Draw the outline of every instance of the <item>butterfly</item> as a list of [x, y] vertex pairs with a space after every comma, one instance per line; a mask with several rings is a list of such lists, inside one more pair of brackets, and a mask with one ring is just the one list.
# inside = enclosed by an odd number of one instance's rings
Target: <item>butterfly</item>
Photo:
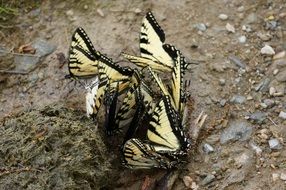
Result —
[[157, 153], [156, 152], [153, 146], [147, 143], [145, 143], [138, 139], [134, 138], [132, 138], [125, 142], [125, 143], [122, 150], [123, 154], [123, 164], [127, 167], [133, 169], [142, 169], [159, 168], [168, 169], [173, 168], [176, 163], [175, 161], [171, 161], [166, 157]]
[[75, 31], [72, 37], [69, 53], [68, 64], [69, 73], [70, 77], [77, 78], [89, 78], [97, 75], [98, 74], [98, 70], [97, 66], [99, 62], [101, 54], [100, 52], [96, 51], [91, 41], [87, 35], [83, 28], [79, 27]]
[[174, 66], [174, 62], [172, 58], [172, 51], [170, 51], [171, 45], [165, 43], [165, 33], [159, 25], [152, 13], [153, 12], [147, 12], [147, 13], [143, 20], [141, 28], [140, 37], [140, 48], [141, 56], [135, 56], [124, 53], [121, 55], [138, 66], [143, 67], [148, 66], [157, 71], [170, 71]]
[[162, 98], [156, 106], [151, 116], [151, 119], [148, 126], [147, 135], [147, 140], [153, 145], [156, 152], [160, 153], [164, 153], [178, 155], [184, 155], [189, 147], [190, 145], [190, 140], [185, 134], [182, 128], [182, 121], [180, 116], [176, 110], [172, 106], [170, 96], [163, 96]]

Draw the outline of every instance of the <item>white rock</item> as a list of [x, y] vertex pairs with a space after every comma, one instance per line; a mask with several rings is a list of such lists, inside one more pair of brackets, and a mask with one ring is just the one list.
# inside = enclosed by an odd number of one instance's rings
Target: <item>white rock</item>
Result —
[[260, 50], [261, 54], [266, 55], [274, 55], [275, 53], [274, 49], [270, 46], [266, 44], [261, 50], [261, 52]]
[[283, 148], [282, 147], [282, 146], [279, 141], [279, 140], [275, 138], [276, 139], [272, 139], [268, 141], [269, 145], [270, 148], [276, 150]]
[[217, 17], [222, 20], [227, 20], [228, 19], [228, 15], [224, 14], [221, 14]]
[[286, 173], [281, 173], [280, 175], [280, 179], [284, 181], [286, 181]]
[[276, 69], [273, 71], [273, 75], [274, 75], [278, 74], [279, 70], [280, 69]]
[[244, 36], [240, 36], [238, 39], [239, 42], [241, 43], [245, 43], [246, 41], [246, 36], [242, 35]]
[[195, 183], [197, 182], [192, 182], [191, 189], [194, 190], [198, 190], [199, 188], [199, 186]]
[[214, 152], [214, 148], [210, 145], [206, 143], [203, 145], [203, 148], [204, 152], [208, 153], [206, 154]]
[[191, 188], [193, 180], [190, 176], [184, 176], [183, 179], [183, 181], [186, 187]]
[[235, 33], [235, 29], [234, 26], [228, 23], [227, 22], [226, 26], [225, 26], [227, 31], [230, 32]]
[[278, 53], [273, 56], [273, 58], [274, 60], [283, 58], [284, 56], [285, 58], [286, 52], [286, 51], [282, 51]]
[[73, 16], [74, 13], [73, 10], [68, 10], [67, 12], [66, 10], [66, 15], [69, 16]]
[[141, 9], [137, 8], [133, 11], [137, 14], [138, 14], [142, 12]]
[[276, 92], [276, 89], [274, 87], [270, 87], [269, 89], [269, 93], [272, 97]]
[[272, 177], [273, 182], [277, 181], [279, 178], [279, 174], [278, 173], [274, 173], [273, 172]]
[[105, 16], [102, 10], [98, 8], [97, 10], [96, 10], [98, 14], [102, 17], [104, 17]]
[[279, 114], [279, 117], [283, 119], [286, 119], [286, 112], [281, 111]]

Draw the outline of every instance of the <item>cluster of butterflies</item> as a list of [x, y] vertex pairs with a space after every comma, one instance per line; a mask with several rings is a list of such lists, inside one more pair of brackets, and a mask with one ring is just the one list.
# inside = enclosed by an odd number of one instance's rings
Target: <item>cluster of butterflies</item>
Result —
[[[172, 45], [165, 43], [165, 35], [152, 13], [148, 12], [144, 18], [142, 23], [140, 35], [140, 56], [135, 56], [124, 53], [121, 54], [132, 63], [138, 66], [137, 69], [121, 66], [95, 49], [85, 31], [81, 28], [77, 28], [72, 37], [71, 47], [69, 53], [69, 75], [74, 78], [78, 79], [85, 78], [93, 78], [93, 81], [87, 86], [86, 105], [87, 117], [96, 118], [102, 104], [105, 106], [105, 120], [104, 125], [107, 135], [115, 134], [119, 131], [125, 130], [124, 142], [122, 146], [123, 162], [125, 166], [133, 169], [152, 168], [161, 168], [168, 169], [176, 167], [181, 163], [183, 158], [187, 155], [187, 151], [190, 146], [190, 140], [184, 132], [184, 124], [186, 117], [185, 113], [188, 96], [186, 89], [187, 82], [183, 78], [188, 65], [180, 51]], [[169, 85], [165, 85], [159, 74], [163, 72], [171, 77], [171, 81]], [[120, 107], [118, 97], [125, 94]], [[155, 93], [154, 86], [160, 91]], [[149, 84], [146, 76], [148, 73], [149, 77]]]

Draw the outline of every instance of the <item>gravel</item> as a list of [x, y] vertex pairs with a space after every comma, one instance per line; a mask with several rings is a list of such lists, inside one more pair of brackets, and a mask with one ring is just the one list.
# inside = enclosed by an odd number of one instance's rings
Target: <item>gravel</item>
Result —
[[278, 150], [282, 148], [282, 146], [279, 141], [279, 140], [275, 138], [268, 141], [268, 142], [270, 149], [274, 150]]

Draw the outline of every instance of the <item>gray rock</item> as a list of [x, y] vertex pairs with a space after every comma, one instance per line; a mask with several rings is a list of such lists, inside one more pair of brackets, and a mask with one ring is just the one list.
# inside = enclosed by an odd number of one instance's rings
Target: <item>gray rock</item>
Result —
[[278, 26], [277, 21], [273, 20], [269, 20], [271, 21], [267, 21], [265, 27], [266, 30], [275, 30], [277, 27]]
[[269, 88], [269, 85], [271, 81], [270, 78], [266, 78], [260, 82], [255, 88], [256, 91], [267, 92]]
[[203, 145], [203, 151], [208, 154], [214, 152], [214, 149], [210, 144], [206, 143]]
[[53, 45], [48, 43], [46, 40], [42, 39], [36, 39], [31, 46], [36, 49], [36, 54], [34, 55], [41, 56], [39, 57], [45, 56], [51, 53], [55, 50], [56, 46]]
[[234, 95], [230, 100], [231, 103], [238, 104], [242, 104], [246, 101], [246, 97], [239, 95]]
[[269, 147], [273, 150], [278, 150], [282, 148], [282, 146], [279, 141], [279, 140], [275, 138], [276, 139], [271, 139], [268, 141], [269, 145]]
[[245, 63], [240, 60], [237, 56], [231, 55], [230, 54], [229, 59], [230, 61], [240, 68], [245, 68], [246, 67]]
[[246, 24], [252, 24], [257, 22], [258, 21], [258, 17], [255, 13], [251, 13], [244, 19], [243, 23]]
[[275, 105], [275, 101], [271, 99], [266, 99], [262, 101], [266, 104], [267, 108], [271, 108]]
[[225, 105], [227, 101], [226, 99], [221, 99], [220, 102], [219, 102], [222, 107], [225, 106]]
[[281, 82], [285, 82], [286, 80], [286, 69], [284, 69], [284, 70], [279, 72], [276, 76], [277, 81]]
[[246, 36], [242, 35], [244, 36], [240, 36], [238, 39], [239, 43], [245, 43], [246, 41]]
[[238, 140], [243, 141], [248, 140], [251, 136], [252, 132], [252, 128], [249, 123], [243, 120], [237, 120], [230, 122], [228, 126], [222, 133], [220, 137], [220, 143], [223, 144], [228, 143], [226, 142]]
[[279, 117], [283, 119], [286, 119], [286, 112], [282, 111], [279, 113]]
[[207, 30], [207, 28], [205, 24], [203, 23], [199, 23], [195, 25], [195, 29], [196, 27], [199, 31], [203, 31], [203, 32]]
[[267, 114], [263, 112], [258, 111], [253, 113], [252, 114], [248, 115], [250, 120], [251, 120], [258, 124], [261, 124], [265, 121]]
[[35, 68], [37, 63], [39, 63], [40, 59], [40, 57], [27, 55], [23, 54], [24, 55], [16, 55], [14, 58], [14, 62], [16, 66], [14, 70], [17, 71], [24, 72], [28, 72], [34, 68]]
[[215, 176], [211, 174], [207, 174], [207, 175], [202, 181], [202, 185], [206, 185], [214, 181], [215, 177]]

